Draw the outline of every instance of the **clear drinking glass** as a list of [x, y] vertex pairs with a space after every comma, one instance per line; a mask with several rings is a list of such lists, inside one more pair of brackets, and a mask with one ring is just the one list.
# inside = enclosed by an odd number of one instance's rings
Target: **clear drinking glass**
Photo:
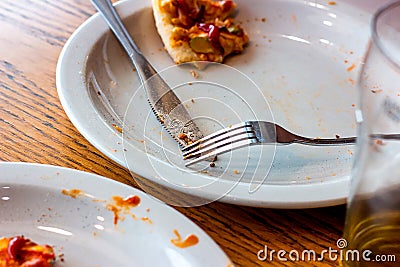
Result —
[[360, 97], [360, 109], [357, 113], [357, 119], [359, 123], [356, 157], [353, 170], [350, 194], [348, 201], [344, 237], [347, 244], [343, 246], [341, 260], [342, 266], [400, 266], [400, 139], [396, 140], [382, 138], [381, 134], [400, 134], [400, 0], [390, 3], [378, 11], [374, 16], [372, 22], [372, 35], [359, 81]]

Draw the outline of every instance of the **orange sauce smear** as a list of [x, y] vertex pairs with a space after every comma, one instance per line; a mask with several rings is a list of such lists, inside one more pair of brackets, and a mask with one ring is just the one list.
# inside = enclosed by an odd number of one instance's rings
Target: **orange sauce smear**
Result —
[[349, 73], [351, 71], [356, 67], [355, 64], [353, 64], [346, 69]]
[[121, 211], [129, 212], [130, 209], [139, 205], [141, 200], [139, 196], [133, 195], [135, 196], [129, 196], [125, 198], [123, 198], [119, 196], [113, 196], [112, 198], [114, 202], [113, 204], [107, 204], [106, 207], [109, 210], [113, 212], [114, 216], [114, 225], [117, 225], [119, 220], [123, 220], [123, 217], [119, 216]]
[[148, 217], [138, 217], [134, 214], [131, 214], [132, 219], [136, 220], [140, 220], [148, 224], [153, 224], [152, 220]]
[[113, 196], [112, 198], [116, 205], [123, 208], [128, 209], [135, 207], [139, 205], [141, 200], [139, 196], [133, 195], [134, 196], [129, 196], [125, 198], [123, 198], [120, 196]]
[[[135, 207], [139, 205], [141, 201], [140, 196], [132, 195], [124, 198], [120, 196], [112, 196], [112, 203], [105, 204], [106, 209], [112, 212], [114, 216], [113, 222], [115, 226], [119, 223], [117, 222], [125, 219], [125, 217], [120, 215], [121, 213], [128, 214], [130, 213], [130, 209]], [[75, 198], [85, 195], [84, 191], [77, 189], [72, 189], [68, 190], [63, 188], [62, 194]], [[151, 218], [144, 217], [140, 219], [148, 224], [152, 224]], [[103, 200], [95, 199], [92, 201], [99, 202], [106, 202]], [[131, 218], [136, 218], [133, 214]]]
[[75, 198], [79, 196], [84, 195], [84, 192], [82, 190], [76, 189], [72, 189], [68, 190], [64, 189], [62, 190], [62, 194], [69, 196], [73, 198]]
[[176, 236], [176, 238], [175, 239], [171, 239], [171, 243], [177, 247], [182, 248], [186, 248], [198, 244], [199, 240], [199, 239], [196, 235], [192, 234], [188, 235], [183, 241], [182, 238], [178, 231], [175, 228], [174, 233]]

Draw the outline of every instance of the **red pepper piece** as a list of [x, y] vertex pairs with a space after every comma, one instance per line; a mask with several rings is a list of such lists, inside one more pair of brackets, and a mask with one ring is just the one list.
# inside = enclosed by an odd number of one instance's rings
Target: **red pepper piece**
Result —
[[21, 236], [19, 236], [12, 238], [9, 242], [8, 249], [8, 253], [11, 259], [15, 259], [17, 258], [21, 248], [23, 247], [26, 242], [26, 239]]
[[199, 29], [203, 31], [208, 33], [208, 37], [209, 39], [214, 45], [219, 44], [219, 40], [220, 32], [218, 27], [212, 24], [207, 23], [200, 23], [198, 26]]

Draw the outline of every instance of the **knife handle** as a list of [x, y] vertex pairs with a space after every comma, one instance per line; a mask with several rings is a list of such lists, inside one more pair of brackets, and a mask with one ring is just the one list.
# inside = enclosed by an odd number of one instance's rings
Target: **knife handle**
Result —
[[110, 0], [91, 0], [93, 5], [105, 19], [108, 25], [127, 53], [139, 73], [139, 77], [143, 83], [149, 79], [157, 73], [157, 72], [154, 68], [143, 55], [131, 37], [118, 14], [115, 9]]
[[181, 146], [185, 146], [186, 142], [179, 137], [179, 133], [185, 133], [193, 140], [197, 140], [203, 136], [201, 132], [191, 118], [189, 114], [182, 104], [180, 100], [169, 86], [144, 56], [134, 42], [110, 0], [90, 0], [94, 6], [104, 18], [108, 25], [127, 53], [136, 69], [140, 80], [146, 92], [150, 104], [154, 112], [158, 119]]

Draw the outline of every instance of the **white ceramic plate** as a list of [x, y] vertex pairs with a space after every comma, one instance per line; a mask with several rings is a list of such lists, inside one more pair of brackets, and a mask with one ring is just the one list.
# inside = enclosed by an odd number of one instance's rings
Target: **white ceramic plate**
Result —
[[[244, 53], [227, 59], [225, 66], [207, 68], [202, 71], [196, 70], [200, 76], [194, 79], [191, 66], [176, 67], [166, 53], [154, 25], [150, 1], [129, 0], [118, 3], [117, 8], [131, 34], [144, 54], [177, 93], [206, 134], [235, 123], [250, 119], [272, 120], [298, 134], [314, 137], [352, 136], [356, 134], [354, 112], [357, 108], [357, 76], [369, 37], [369, 22], [372, 12], [382, 1], [361, 1], [237, 0], [238, 10], [236, 18], [248, 32], [251, 42]], [[344, 203], [348, 192], [349, 175], [353, 158], [353, 147], [308, 147], [295, 145], [276, 147], [267, 146], [237, 151], [231, 155], [220, 157], [216, 168], [211, 168], [206, 164], [192, 169], [184, 168], [178, 146], [162, 129], [152, 114], [131, 64], [99, 15], [93, 15], [71, 37], [61, 53], [57, 70], [57, 86], [62, 105], [73, 123], [84, 136], [100, 150], [113, 160], [130, 169], [134, 175], [200, 198], [189, 205], [198, 205], [215, 200], [238, 204], [265, 207], [290, 208], [318, 207]], [[143, 180], [139, 177], [138, 182], [150, 193]], [[123, 127], [123, 136], [116, 130], [115, 125]], [[182, 201], [178, 200], [169, 203], [176, 204]]]
[[[0, 218], [1, 223], [0, 236], [6, 236], [23, 235], [41, 244], [53, 245], [58, 259], [55, 266], [169, 266], [227, 266], [230, 262], [226, 255], [207, 234], [185, 217], [170, 207], [136, 189], [96, 175], [69, 169], [45, 165], [18, 163], [0, 163], [1, 180], [0, 185]], [[127, 211], [121, 211], [118, 216], [119, 220], [115, 225], [113, 212], [105, 207], [109, 204], [114, 204], [112, 197], [119, 196], [124, 198], [133, 195], [140, 196], [140, 205]], [[180, 248], [172, 244], [170, 240], [176, 238], [174, 231], [176, 229], [184, 238], [191, 233], [199, 238], [198, 244], [185, 248]], [[62, 190], [80, 189], [82, 194], [74, 198], [61, 192]]]

